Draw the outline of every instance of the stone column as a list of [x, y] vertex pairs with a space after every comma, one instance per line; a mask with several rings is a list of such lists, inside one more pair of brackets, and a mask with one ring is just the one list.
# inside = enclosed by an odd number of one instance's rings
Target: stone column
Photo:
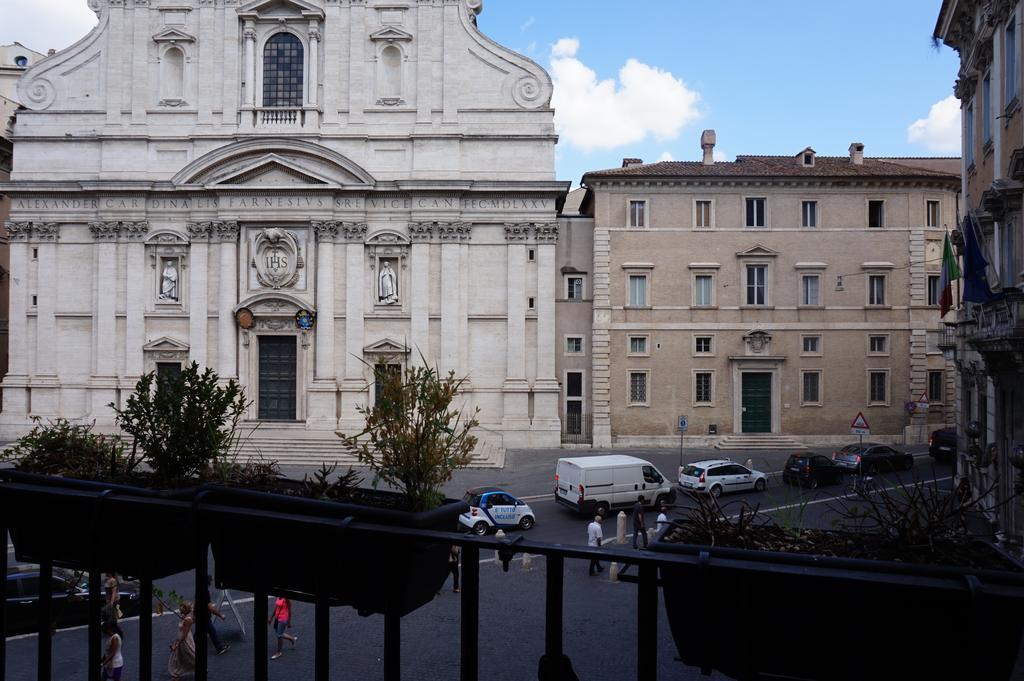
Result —
[[430, 278], [430, 244], [434, 231], [434, 223], [413, 223], [409, 225], [411, 244], [411, 279], [410, 284], [411, 334], [410, 361], [414, 364], [422, 364], [421, 355], [431, 366], [429, 320]]
[[610, 447], [612, 442], [610, 423], [610, 334], [611, 314], [610, 287], [610, 233], [607, 226], [601, 226], [601, 221], [597, 221], [594, 232], [593, 297], [593, 314], [591, 344], [591, 400], [593, 420], [593, 447]]
[[220, 265], [218, 307], [218, 372], [221, 379], [237, 378], [238, 373], [237, 348], [237, 327], [234, 316], [234, 308], [238, 301], [238, 248], [239, 224], [235, 221], [213, 223], [220, 242]]
[[190, 361], [197, 362], [201, 368], [209, 365], [207, 354], [208, 278], [208, 243], [211, 227], [210, 221], [200, 223], [189, 223], [187, 227], [190, 237], [189, 262], [189, 299], [188, 303], [189, 319], [189, 329]]
[[334, 221], [312, 223], [317, 242], [316, 253], [316, 287], [315, 360], [314, 381], [307, 391], [309, 408], [307, 415], [307, 423], [325, 429], [333, 430], [337, 426], [336, 403], [337, 384], [335, 369], [335, 325], [334, 314], [335, 287], [334, 283], [335, 265], [334, 243], [337, 238], [339, 225]]
[[28, 240], [31, 234], [31, 224], [27, 222], [6, 222], [5, 226], [9, 237], [10, 270], [9, 341], [8, 373], [3, 379], [3, 410], [0, 417], [5, 423], [8, 419], [23, 425], [28, 409], [26, 385], [28, 380], [27, 325], [27, 314], [29, 290], [29, 251]]
[[322, 122], [328, 124], [337, 124], [339, 119], [338, 111], [340, 107], [341, 95], [347, 89], [342, 86], [342, 47], [346, 42], [337, 38], [344, 36], [344, 25], [340, 3], [327, 3], [324, 8], [325, 14], [323, 32], [330, 38], [324, 42], [325, 62], [323, 78], [324, 82], [323, 103], [323, 115]]
[[[37, 244], [38, 253], [37, 264], [37, 297], [36, 312], [37, 316], [36, 331], [35, 369], [34, 374], [37, 378], [56, 378], [56, 360], [57, 354], [54, 350], [54, 339], [56, 339], [56, 319], [55, 315], [57, 294], [56, 279], [59, 275], [56, 250], [59, 237], [59, 225], [55, 223], [33, 223], [33, 239]], [[48, 411], [41, 412], [34, 408], [34, 413], [56, 413]]]
[[319, 22], [314, 19], [309, 21], [308, 36], [308, 77], [306, 91], [306, 106], [310, 108], [316, 108], [318, 104], [318, 48], [320, 37]]
[[208, 125], [212, 123], [214, 83], [215, 77], [213, 76], [217, 55], [215, 51], [215, 26], [216, 22], [214, 0], [200, 0], [198, 14], [199, 38], [197, 46], [199, 75], [198, 80], [198, 124], [203, 125]]
[[537, 242], [537, 303], [536, 380], [534, 388], [533, 446], [544, 447], [558, 447], [560, 440], [560, 425], [558, 405], [560, 397], [559, 383], [555, 375], [555, 354], [556, 350], [555, 327], [556, 272], [556, 247], [558, 236], [558, 223], [544, 223], [535, 225], [535, 235]]
[[507, 359], [506, 376], [503, 387], [503, 416], [502, 425], [505, 447], [529, 447], [529, 386], [526, 379], [525, 354], [526, 336], [526, 245], [531, 236], [531, 226], [527, 224], [510, 224], [504, 225], [507, 244], [507, 306], [506, 355]]
[[149, 71], [149, 59], [148, 50], [151, 43], [151, 33], [149, 25], [149, 0], [136, 0], [134, 10], [131, 14], [133, 33], [133, 45], [131, 61], [131, 119], [133, 124], [145, 124], [148, 99], [150, 94], [148, 81]]
[[439, 44], [440, 32], [436, 21], [438, 13], [437, 7], [430, 3], [420, 2], [417, 8], [417, 17], [418, 37], [413, 46], [416, 51], [416, 70], [417, 74], [416, 101], [417, 108], [416, 123], [420, 125], [429, 125], [432, 120], [432, 110], [435, 99], [435, 67], [437, 63], [436, 51]]
[[441, 345], [440, 370], [443, 375], [451, 371], [460, 372], [460, 360], [463, 349], [464, 330], [460, 325], [462, 294], [462, 264], [461, 242], [469, 237], [471, 225], [460, 223], [438, 223], [438, 230], [441, 246]]
[[243, 106], [250, 107], [255, 107], [256, 79], [255, 46], [256, 34], [253, 20], [245, 20], [243, 35], [244, 41], [244, 68], [245, 88], [244, 93]]
[[365, 342], [364, 333], [365, 268], [364, 244], [367, 230], [366, 223], [344, 223], [342, 227], [343, 237], [346, 243], [345, 371], [341, 389], [341, 417], [338, 425], [339, 429], [347, 433], [359, 432], [364, 423], [363, 417], [356, 411], [356, 407], [365, 403], [367, 384], [365, 377], [362, 353]]
[[366, 100], [366, 88], [365, 79], [367, 71], [365, 59], [366, 37], [366, 8], [364, 4], [351, 3], [349, 11], [349, 54], [348, 123], [353, 124], [359, 124], [363, 123]]
[[117, 241], [120, 230], [120, 222], [93, 222], [88, 225], [94, 239], [94, 273], [93, 354], [93, 369], [90, 384], [90, 414], [101, 425], [112, 424], [112, 417], [106, 405], [114, 401], [117, 384], [116, 373], [116, 303], [117, 281]]
[[122, 223], [122, 235], [127, 239], [125, 257], [127, 282], [126, 291], [126, 306], [125, 377], [130, 381], [136, 379], [144, 373], [145, 317], [147, 285], [145, 285], [146, 271], [144, 240], [148, 232], [148, 222]]
[[131, 56], [125, 51], [125, 10], [123, 2], [114, 3], [110, 2], [107, 10], [108, 14], [107, 40], [105, 60], [107, 73], [106, 82], [117, 86], [107, 88], [106, 94], [106, 125], [120, 125], [123, 99], [122, 94], [125, 90], [124, 84], [128, 83], [129, 79], [126, 69], [131, 63]]

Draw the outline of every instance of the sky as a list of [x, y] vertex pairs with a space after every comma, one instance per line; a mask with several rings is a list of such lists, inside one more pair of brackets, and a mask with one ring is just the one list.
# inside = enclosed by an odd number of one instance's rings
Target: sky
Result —
[[[731, 160], [738, 154], [795, 154], [810, 145], [820, 155], [846, 155], [850, 142], [863, 142], [868, 156], [955, 156], [960, 154], [959, 104], [951, 94], [959, 63], [955, 52], [944, 46], [937, 49], [930, 41], [941, 0], [859, 0], [852, 2], [809, 0], [679, 0], [486, 0], [478, 25], [491, 38], [534, 59], [552, 74], [559, 144], [556, 151], [557, 177], [577, 185], [585, 171], [619, 167], [624, 156], [646, 160], [700, 160], [699, 137], [704, 128], [717, 130], [717, 160]], [[0, 43], [19, 42], [37, 50], [62, 49], [84, 36], [97, 21], [84, 0], [0, 0]]]

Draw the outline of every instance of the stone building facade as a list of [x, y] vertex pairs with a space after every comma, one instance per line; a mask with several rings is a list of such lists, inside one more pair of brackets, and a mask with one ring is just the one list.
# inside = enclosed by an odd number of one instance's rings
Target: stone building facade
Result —
[[[983, 271], [989, 288], [988, 300], [972, 302], [967, 295], [955, 318], [955, 340], [950, 342], [950, 354], [955, 358], [958, 379], [956, 419], [959, 441], [959, 476], [968, 480], [976, 494], [992, 490], [990, 517], [1005, 544], [1018, 553], [1024, 552], [1024, 502], [1014, 489], [1024, 472], [1024, 233], [1022, 207], [1024, 196], [1024, 115], [1021, 111], [1024, 55], [1024, 3], [1014, 0], [944, 0], [933, 35], [960, 54], [960, 67], [953, 91], [961, 103], [963, 162], [963, 209], [972, 222], [962, 225], [957, 250], [966, 253], [966, 231], [972, 229], [989, 266]], [[980, 426], [977, 438], [968, 437], [968, 423]], [[965, 277], [970, 269], [964, 262]]]
[[467, 378], [466, 405], [480, 408], [482, 455], [494, 457], [505, 447], [557, 445], [559, 388], [554, 355], [559, 224], [556, 218], [568, 184], [554, 182], [554, 134], [550, 78], [539, 65], [488, 40], [476, 26], [481, 0], [254, 0], [88, 0], [100, 18], [96, 29], [76, 44], [31, 66], [17, 88], [25, 107], [13, 129], [16, 152], [11, 181], [0, 188], [11, 197], [12, 343], [0, 432], [6, 438], [24, 431], [33, 416], [95, 419], [102, 428], [112, 426], [110, 403], [122, 403], [143, 371], [175, 371], [190, 360], [240, 380], [253, 400], [247, 419], [261, 425], [255, 443], [277, 459], [318, 461], [338, 454], [335, 431], [354, 432], [362, 425], [356, 408], [373, 400], [375, 374], [423, 360]]
[[[851, 421], [862, 411], [876, 439], [926, 438], [927, 429], [951, 419], [952, 373], [938, 346], [938, 282], [943, 234], [957, 222], [957, 160], [920, 160], [935, 167], [954, 165], [953, 171], [917, 167], [914, 160], [865, 158], [862, 144], [851, 144], [849, 157], [821, 157], [809, 147], [792, 156], [739, 156], [733, 163], [713, 160], [714, 130], [703, 134], [704, 161], [644, 163], [626, 158], [622, 168], [585, 174], [594, 224], [592, 367], [589, 378], [596, 445], [647, 445], [679, 442], [678, 417], [686, 415], [691, 443], [718, 443], [721, 436], [786, 436], [808, 442], [848, 441]], [[929, 395], [930, 407], [909, 416], [905, 406], [924, 394]]]

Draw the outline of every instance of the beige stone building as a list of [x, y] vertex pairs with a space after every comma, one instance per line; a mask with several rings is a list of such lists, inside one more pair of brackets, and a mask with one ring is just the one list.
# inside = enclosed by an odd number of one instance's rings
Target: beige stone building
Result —
[[[952, 375], [938, 346], [938, 282], [943, 234], [957, 223], [958, 159], [865, 159], [863, 144], [851, 144], [849, 157], [821, 157], [808, 147], [790, 156], [740, 156], [733, 162], [713, 161], [714, 131], [702, 135], [704, 161], [652, 163], [627, 158], [622, 168], [588, 173], [582, 178], [593, 219], [593, 328], [588, 351], [592, 363], [585, 382], [590, 391], [594, 446], [678, 443], [678, 418], [686, 415], [690, 442], [718, 442], [723, 435], [787, 436], [804, 442], [849, 441], [851, 420], [862, 411], [876, 439], [926, 438], [930, 426], [950, 419]], [[909, 416], [905, 407], [927, 395], [929, 406]]]

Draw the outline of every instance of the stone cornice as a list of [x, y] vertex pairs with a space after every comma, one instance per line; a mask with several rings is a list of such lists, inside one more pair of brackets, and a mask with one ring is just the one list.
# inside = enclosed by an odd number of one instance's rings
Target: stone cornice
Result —
[[316, 237], [317, 241], [322, 242], [332, 242], [336, 241], [339, 233], [339, 223], [336, 221], [315, 221], [311, 223]]
[[89, 229], [95, 241], [116, 241], [119, 235], [121, 224], [116, 221], [111, 221], [107, 222], [89, 222]]

